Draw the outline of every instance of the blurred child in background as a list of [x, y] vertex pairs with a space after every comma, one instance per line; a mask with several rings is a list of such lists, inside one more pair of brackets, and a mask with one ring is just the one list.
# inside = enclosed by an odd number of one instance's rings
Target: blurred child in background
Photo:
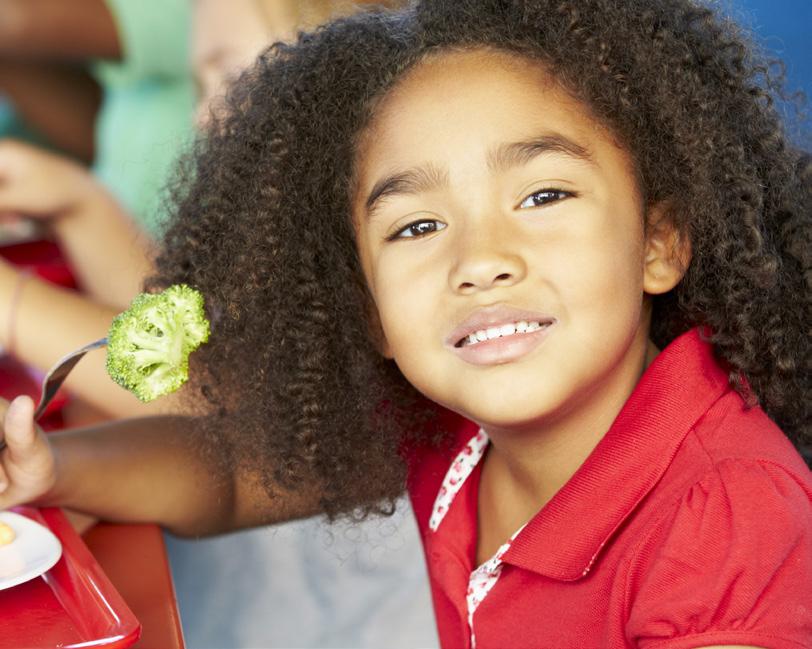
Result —
[[[159, 231], [156, 205], [163, 180], [139, 185], [126, 172], [150, 167], [149, 149], [156, 152], [155, 164], [148, 173], [158, 174], [171, 150], [180, 151], [184, 120], [178, 119], [171, 137], [160, 127], [150, 133], [150, 109], [138, 116], [139, 99], [147, 99], [154, 112], [184, 112], [183, 67], [177, 63], [183, 11], [181, 2], [165, 6], [172, 18], [166, 26], [149, 25], [163, 15], [152, 7], [87, 2], [86, 10], [95, 5], [100, 32], [122, 24], [133, 60], [114, 51], [94, 69], [116, 89], [109, 113], [96, 128], [96, 141], [105, 143], [93, 177], [75, 160], [18, 142], [0, 142], [0, 212], [40, 221], [60, 243], [78, 276], [83, 296], [19, 274], [10, 266], [0, 263], [0, 292], [4, 283], [15, 296], [14, 312], [7, 313], [15, 355], [44, 370], [66, 351], [103, 335], [114, 313], [125, 307], [150, 269], [151, 236]], [[393, 519], [327, 527], [318, 518], [201, 542], [166, 539], [189, 647], [323, 646], [431, 646], [437, 644], [419, 541], [409, 506], [402, 500]], [[312, 28], [331, 17], [356, 11], [358, 3], [315, 0], [307, 2], [198, 0], [194, 5], [194, 35], [191, 62], [200, 98], [197, 119], [201, 124], [218, 111], [225, 88], [271, 41], [292, 39], [299, 29]], [[172, 408], [173, 400], [141, 405], [107, 378], [101, 353], [84, 358], [68, 380], [67, 387], [111, 416], [125, 416]], [[58, 5], [42, 5], [38, 30], [66, 31], [72, 23]], [[116, 139], [116, 124], [128, 123], [129, 132]], [[140, 204], [130, 200], [134, 187], [139, 187]], [[117, 20], [100, 20], [113, 9]], [[130, 147], [129, 139], [141, 135], [141, 141]], [[177, 43], [170, 46], [173, 24]], [[150, 48], [150, 32], [159, 43]], [[268, 625], [268, 611], [274, 611], [273, 623]], [[54, 92], [44, 83], [41, 92]], [[61, 325], [53, 332], [55, 317]]]

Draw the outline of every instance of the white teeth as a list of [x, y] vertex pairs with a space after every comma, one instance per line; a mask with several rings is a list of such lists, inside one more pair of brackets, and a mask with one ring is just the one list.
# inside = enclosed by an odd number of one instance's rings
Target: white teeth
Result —
[[513, 335], [516, 333], [531, 333], [549, 325], [549, 322], [543, 325], [539, 322], [519, 321], [515, 323], [511, 323], [495, 327], [479, 330], [468, 335], [464, 340], [466, 345], [474, 345], [483, 341]]

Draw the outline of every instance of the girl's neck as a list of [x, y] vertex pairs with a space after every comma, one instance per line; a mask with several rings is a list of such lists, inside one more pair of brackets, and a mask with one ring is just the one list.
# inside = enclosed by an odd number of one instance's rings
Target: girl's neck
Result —
[[640, 348], [640, 352], [623, 367], [617, 368], [613, 378], [599, 390], [585, 396], [578, 408], [525, 431], [505, 430], [486, 428], [492, 443], [484, 460], [480, 485], [480, 506], [487, 509], [489, 503], [498, 504], [503, 532], [507, 531], [507, 537], [536, 514], [570, 479], [605, 435], [631, 393], [643, 372], [657, 354], [657, 348], [647, 340]]
[[[516, 516], [521, 519], [516, 527], [527, 521], [553, 497], [576, 472], [607, 432], [616, 414], [587, 412], [569, 418], [567, 426], [551, 427], [541, 435], [503, 435], [489, 431], [491, 442], [483, 467], [482, 486], [500, 492], [500, 502], [522, 503], [520, 507], [516, 507]], [[624, 400], [619, 400], [618, 412]]]

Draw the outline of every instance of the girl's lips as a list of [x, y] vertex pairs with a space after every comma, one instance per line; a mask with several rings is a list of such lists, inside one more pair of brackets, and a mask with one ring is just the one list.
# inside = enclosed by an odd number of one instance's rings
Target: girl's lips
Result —
[[538, 323], [542, 325], [553, 323], [557, 320], [552, 316], [541, 312], [522, 309], [505, 304], [495, 304], [477, 308], [468, 314], [446, 337], [444, 341], [445, 345], [455, 347], [463, 346], [464, 339], [474, 333], [494, 327], [500, 327], [511, 324], [526, 323]]
[[557, 323], [553, 321], [534, 331], [520, 333], [518, 332], [508, 336], [489, 339], [470, 345], [456, 346], [452, 347], [454, 353], [466, 362], [475, 365], [497, 365], [509, 363], [517, 360], [531, 352], [546, 339], [549, 332]]

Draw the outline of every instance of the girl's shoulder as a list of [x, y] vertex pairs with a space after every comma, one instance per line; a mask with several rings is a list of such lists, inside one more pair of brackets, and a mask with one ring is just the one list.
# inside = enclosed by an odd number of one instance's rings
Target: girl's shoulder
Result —
[[758, 407], [748, 408], [737, 393], [728, 390], [697, 420], [681, 443], [665, 474], [637, 515], [634, 540], [629, 548], [626, 593], [628, 612], [626, 631], [636, 647], [667, 640], [670, 647], [730, 644], [796, 648], [807, 647], [812, 628], [812, 534], [812, 473], [779, 427]]
[[707, 470], [711, 470], [714, 465], [726, 461], [753, 461], [781, 466], [805, 481], [812, 480], [812, 474], [801, 455], [778, 425], [770, 419], [760, 406], [748, 407], [740, 395], [729, 389], [692, 427], [689, 436], [700, 448], [701, 454], [706, 458]]
[[812, 473], [804, 460], [781, 429], [758, 407], [748, 407], [739, 394], [727, 388], [692, 425], [665, 464], [665, 470], [637, 513], [635, 529], [640, 538], [647, 538], [648, 545], [675, 541], [681, 537], [676, 532], [692, 522], [700, 532], [709, 520], [717, 526], [728, 523], [732, 534], [740, 524], [756, 531], [788, 515], [804, 529], [812, 532]]
[[729, 560], [761, 553], [759, 546], [766, 542], [774, 549], [782, 543], [794, 544], [794, 539], [806, 537], [809, 564], [812, 570], [812, 472], [785, 434], [759, 407], [748, 407], [737, 393], [728, 389], [690, 429], [657, 486], [650, 495], [647, 519], [639, 529], [651, 556], [685, 545], [685, 555], [710, 560], [713, 547], [726, 554]]
[[812, 575], [812, 475], [807, 468], [777, 462], [773, 458], [727, 457], [716, 461], [665, 508], [637, 543], [627, 581], [629, 609], [627, 633], [643, 646], [647, 640], [688, 639], [695, 645], [736, 644], [801, 648], [812, 635]]

